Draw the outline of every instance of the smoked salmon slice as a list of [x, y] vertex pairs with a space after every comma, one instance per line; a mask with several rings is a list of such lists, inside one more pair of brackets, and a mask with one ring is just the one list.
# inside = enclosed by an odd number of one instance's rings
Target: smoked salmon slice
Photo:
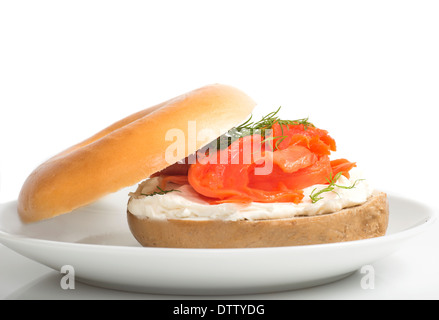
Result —
[[188, 166], [187, 176], [184, 170], [182, 175], [170, 175], [161, 181], [182, 184], [189, 183], [193, 188], [198, 193], [211, 204], [226, 203], [273, 202], [285, 202], [300, 203], [303, 198], [303, 189], [316, 184], [327, 184], [329, 178], [334, 176], [340, 172], [349, 178], [349, 172], [356, 164], [345, 159], [330, 160], [331, 151], [336, 151], [336, 143], [326, 130], [320, 129], [311, 124], [284, 123], [274, 122], [270, 128], [266, 128], [266, 134], [246, 135], [232, 142], [229, 146], [206, 155], [196, 163]]

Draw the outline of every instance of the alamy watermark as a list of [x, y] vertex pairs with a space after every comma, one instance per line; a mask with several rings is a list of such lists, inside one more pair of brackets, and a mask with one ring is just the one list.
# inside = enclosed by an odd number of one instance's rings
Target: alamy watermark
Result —
[[375, 288], [375, 271], [373, 266], [371, 265], [365, 265], [361, 267], [360, 273], [365, 275], [361, 278], [360, 284], [361, 288], [366, 290]]
[[75, 289], [75, 271], [72, 265], [63, 265], [60, 270], [60, 273], [65, 275], [61, 277], [60, 284], [60, 285], [63, 290], [68, 290]]
[[[70, 290], [75, 289], [75, 271], [73, 266], [69, 265], [63, 265], [60, 270], [60, 272], [63, 276], [61, 278], [60, 283], [60, 287], [64, 290]], [[365, 265], [360, 268], [360, 273], [365, 275], [361, 277], [360, 284], [361, 288], [365, 290], [375, 289], [375, 268], [371, 265]]]
[[[188, 125], [187, 130], [176, 128], [169, 129], [165, 135], [165, 141], [170, 143], [166, 149], [165, 154], [165, 161], [170, 165], [177, 163], [196, 164], [194, 163], [208, 164], [249, 164], [257, 163], [254, 174], [257, 175], [266, 175], [271, 173], [273, 168], [273, 158], [270, 152], [264, 152], [273, 149], [272, 129], [260, 130], [254, 130], [251, 135], [245, 136], [239, 136], [249, 140], [244, 143], [233, 143], [235, 139], [228, 134], [224, 134], [228, 130], [215, 130], [211, 128], [204, 128], [198, 131], [196, 121], [188, 121]], [[196, 150], [187, 157], [186, 156], [188, 151]], [[203, 147], [197, 149], [197, 145], [203, 145]]]

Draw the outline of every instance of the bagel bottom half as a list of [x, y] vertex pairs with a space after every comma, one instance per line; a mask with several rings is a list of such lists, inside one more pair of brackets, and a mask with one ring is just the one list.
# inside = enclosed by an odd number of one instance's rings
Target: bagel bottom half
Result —
[[285, 219], [249, 220], [232, 221], [224, 220], [154, 219], [137, 217], [128, 211], [128, 223], [133, 235], [142, 246], [155, 247], [190, 248], [233, 248], [294, 246], [340, 242], [371, 238], [385, 235], [388, 224], [389, 212], [387, 195], [382, 192], [375, 192], [366, 202], [360, 205], [344, 209], [337, 212], [315, 216], [303, 216]]

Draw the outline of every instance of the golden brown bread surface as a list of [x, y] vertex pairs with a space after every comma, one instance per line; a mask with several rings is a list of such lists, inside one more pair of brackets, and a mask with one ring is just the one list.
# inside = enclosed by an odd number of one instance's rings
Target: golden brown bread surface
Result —
[[365, 204], [344, 209], [334, 213], [308, 217], [297, 217], [289, 219], [281, 219], [246, 221], [206, 220], [191, 220], [179, 219], [163, 220], [143, 218], [139, 219], [128, 211], [128, 221], [131, 231], [142, 246], [159, 247], [192, 248], [234, 248], [292, 246], [318, 244], [357, 240], [376, 237], [385, 235], [388, 223], [389, 214], [387, 194], [380, 192], [375, 192]]
[[240, 90], [226, 85], [216, 84], [197, 89], [127, 117], [106, 128], [90, 138], [70, 148], [51, 158], [36, 168], [24, 183], [18, 198], [18, 214], [23, 222], [33, 222], [53, 217], [60, 214], [66, 213], [95, 201], [105, 195], [135, 184], [172, 164], [165, 160], [165, 151], [174, 142], [165, 140], [167, 131], [175, 128], [182, 131], [186, 140], [184, 158], [202, 147], [207, 142], [199, 140], [189, 143], [188, 121], [196, 121], [196, 135], [205, 128], [224, 132], [247, 119], [256, 103]]

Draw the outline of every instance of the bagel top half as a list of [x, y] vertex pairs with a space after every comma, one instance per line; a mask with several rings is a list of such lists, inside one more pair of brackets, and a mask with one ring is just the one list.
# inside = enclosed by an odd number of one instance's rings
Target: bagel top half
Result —
[[84, 141], [54, 156], [37, 167], [24, 182], [18, 198], [18, 213], [22, 221], [26, 223], [47, 219], [70, 211], [93, 202], [105, 195], [133, 185], [172, 164], [165, 157], [165, 151], [175, 142], [165, 138], [170, 129], [180, 129], [186, 140], [183, 159], [205, 145], [206, 141], [189, 141], [189, 137], [194, 132], [188, 132], [188, 122], [196, 121], [196, 134], [206, 129], [217, 131], [218, 136], [247, 119], [256, 104], [248, 95], [233, 87], [220, 84], [214, 84], [197, 89], [131, 115], [117, 122]]

